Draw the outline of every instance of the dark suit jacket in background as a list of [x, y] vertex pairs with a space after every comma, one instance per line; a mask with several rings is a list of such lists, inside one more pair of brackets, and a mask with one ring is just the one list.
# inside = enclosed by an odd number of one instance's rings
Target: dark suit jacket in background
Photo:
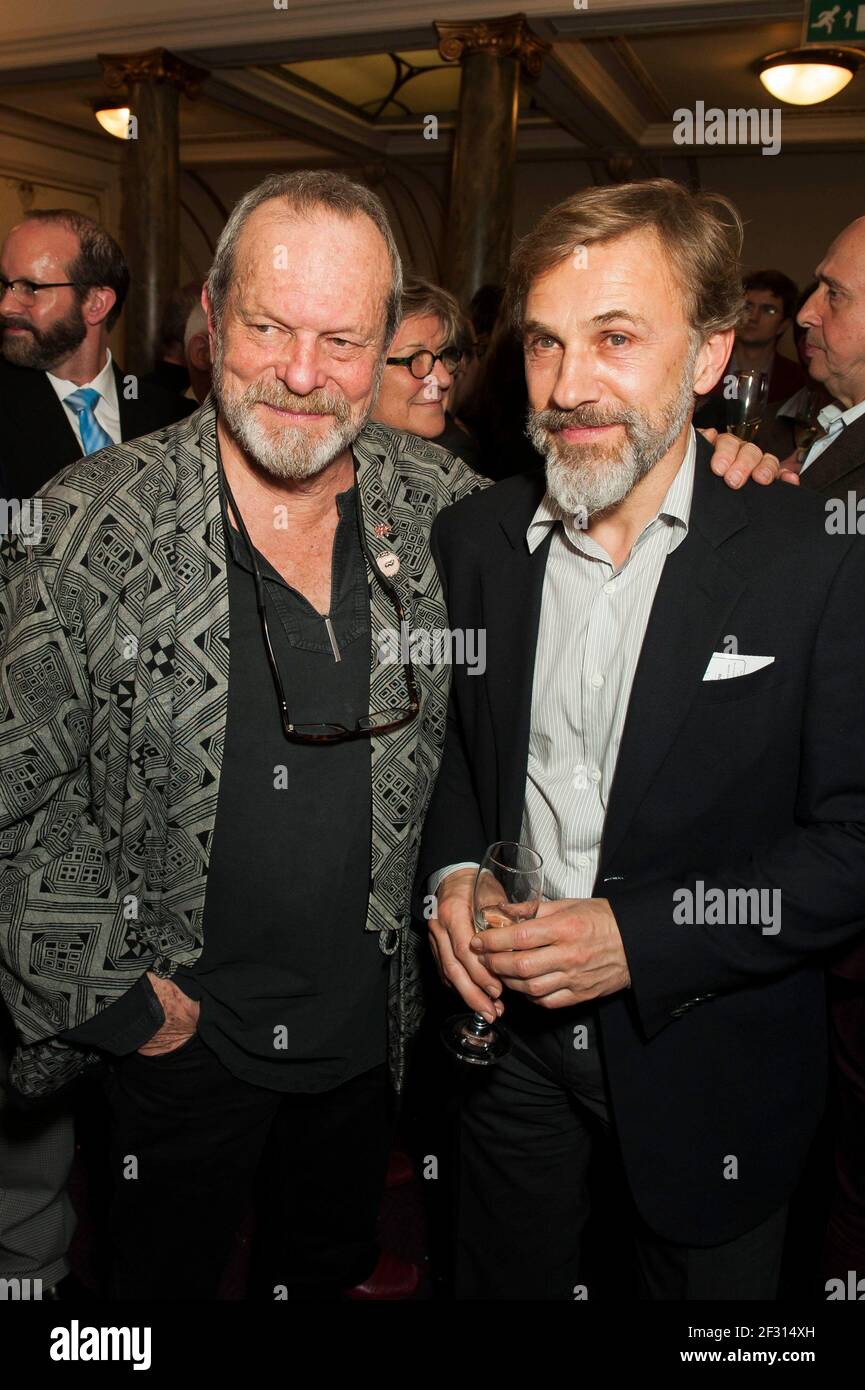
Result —
[[768, 402], [780, 404], [786, 401], [804, 385], [809, 384], [809, 376], [799, 361], [795, 361], [776, 351], [773, 359], [769, 383]]
[[[845, 426], [836, 440], [801, 476], [801, 486], [822, 496], [824, 501], [828, 498], [846, 499], [848, 492], [854, 491], [859, 499], [865, 495], [865, 417], [861, 417], [849, 426]], [[865, 940], [861, 940], [850, 949], [842, 951], [833, 956], [831, 966], [832, 972], [847, 978], [865, 981]]]
[[846, 498], [848, 492], [853, 491], [859, 496], [865, 495], [865, 416], [860, 416], [856, 421], [842, 429], [835, 441], [819, 456], [801, 476], [801, 486], [807, 490], [816, 492], [825, 498], [832, 497]]
[[[82, 451], [65, 408], [59, 400], [44, 371], [10, 364], [0, 355], [0, 479], [5, 486], [4, 496], [22, 499], [31, 497], [64, 467], [82, 457]], [[113, 367], [117, 391], [122, 443], [151, 433], [189, 415], [197, 404], [138, 379], [138, 399], [126, 400], [123, 389], [123, 373], [115, 362]]]
[[[723, 1243], [754, 1227], [788, 1199], [799, 1177], [826, 1098], [827, 1044], [823, 970], [825, 954], [865, 927], [865, 649], [859, 620], [865, 601], [865, 540], [826, 534], [822, 502], [786, 484], [730, 490], [709, 470], [710, 448], [699, 439], [689, 534], [666, 561], [643, 642], [608, 806], [595, 894], [609, 899], [622, 934], [632, 986], [597, 1003], [616, 1128], [631, 1189], [642, 1217], [662, 1237], [695, 1246]], [[427, 822], [421, 861], [422, 875], [461, 860], [479, 860], [490, 841], [520, 838], [525, 792], [535, 650], [549, 538], [530, 556], [524, 537], [544, 489], [543, 477], [521, 475], [444, 511], [433, 526], [433, 543], [444, 578], [451, 628], [485, 629], [487, 666], [483, 677], [455, 666], [444, 758]], [[676, 925], [673, 893], [700, 880], [708, 887], [782, 889], [781, 933], [764, 936], [759, 927]], [[740, 678], [703, 682], [706, 666], [733, 633], [741, 653], [774, 656], [774, 664]], [[738, 1162], [738, 1178], [723, 1177], [730, 1155]], [[550, 1026], [566, 1023], [568, 1010], [554, 1010]]]

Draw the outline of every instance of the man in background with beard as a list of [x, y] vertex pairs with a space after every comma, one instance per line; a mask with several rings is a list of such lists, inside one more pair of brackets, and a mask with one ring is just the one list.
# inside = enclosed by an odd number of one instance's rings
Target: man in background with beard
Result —
[[66, 464], [112, 444], [136, 438], [189, 415], [194, 405], [153, 384], [125, 376], [112, 357], [107, 338], [121, 314], [129, 283], [129, 270], [120, 247], [104, 228], [82, 213], [69, 209], [31, 211], [7, 235], [0, 251], [0, 413], [3, 419], [2, 470], [6, 497], [29, 498]]
[[[579, 1262], [592, 1135], [603, 1131], [621, 1159], [637, 1254], [637, 1284], [623, 1262], [612, 1297], [681, 1300], [775, 1298], [789, 1203], [825, 1101], [827, 1049], [822, 963], [826, 952], [861, 932], [865, 910], [865, 724], [860, 715], [865, 656], [857, 619], [865, 599], [865, 550], [857, 536], [827, 534], [821, 500], [793, 488], [727, 490], [714, 475], [690, 423], [695, 395], [706, 394], [724, 370], [741, 307], [739, 215], [727, 201], [661, 180], [584, 191], [545, 214], [513, 255], [507, 301], [526, 356], [530, 438], [546, 459], [546, 479], [524, 474], [445, 511], [432, 529], [453, 628], [486, 627], [486, 674], [455, 670], [445, 752], [425, 831], [421, 868], [437, 901], [431, 942], [443, 979], [493, 1026], [503, 1013], [512, 1048], [497, 1064], [471, 1070], [461, 1124], [457, 1292], [462, 1299], [569, 1299], [595, 1296]], [[544, 857], [544, 898], [535, 921], [473, 932], [472, 885], [486, 847], [497, 840], [522, 841]], [[484, 1033], [464, 1041], [465, 1059], [484, 1062]]]

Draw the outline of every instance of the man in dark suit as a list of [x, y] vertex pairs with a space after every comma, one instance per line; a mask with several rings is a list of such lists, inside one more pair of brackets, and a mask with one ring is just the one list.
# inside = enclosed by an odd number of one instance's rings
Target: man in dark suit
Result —
[[[513, 1048], [500, 1063], [480, 1070], [462, 1111], [457, 1293], [461, 1298], [568, 1299], [587, 1296], [579, 1261], [591, 1136], [600, 1126], [618, 1150], [632, 1201], [640, 1297], [658, 1299], [775, 1298], [787, 1211], [824, 1104], [827, 1065], [822, 960], [865, 926], [865, 651], [854, 621], [865, 599], [865, 548], [857, 537], [829, 533], [821, 504], [798, 488], [728, 490], [707, 468], [707, 449], [691, 430], [692, 401], [721, 375], [740, 310], [738, 215], [729, 203], [659, 181], [586, 190], [546, 214], [520, 246], [509, 273], [509, 302], [526, 351], [530, 435], [546, 458], [546, 477], [519, 476], [443, 512], [433, 529], [453, 630], [485, 633], [486, 674], [455, 667], [445, 754], [426, 830], [421, 867], [434, 898], [431, 939], [442, 976], [492, 1025], [503, 1010]], [[472, 932], [473, 867], [495, 840], [521, 840], [543, 854], [545, 896], [536, 921]]]
[[[865, 217], [857, 219], [838, 236], [817, 268], [818, 285], [800, 311], [797, 322], [805, 329], [804, 351], [812, 378], [821, 383], [838, 404], [825, 407], [818, 418], [825, 432], [805, 453], [800, 474], [801, 486], [822, 496], [829, 525], [865, 532], [865, 420]], [[829, 971], [831, 1031], [839, 1101], [839, 1126], [836, 1138], [836, 1187], [830, 1216], [825, 1255], [826, 1276], [845, 1280], [848, 1270], [865, 1270], [865, 939], [834, 956]]]
[[101, 226], [77, 211], [62, 209], [31, 212], [7, 234], [0, 256], [0, 411], [3, 417], [2, 464], [6, 495], [27, 499], [64, 466], [107, 445], [140, 437], [188, 415], [195, 404], [122, 373], [108, 349], [108, 336], [120, 314], [129, 284], [129, 273], [121, 248]]

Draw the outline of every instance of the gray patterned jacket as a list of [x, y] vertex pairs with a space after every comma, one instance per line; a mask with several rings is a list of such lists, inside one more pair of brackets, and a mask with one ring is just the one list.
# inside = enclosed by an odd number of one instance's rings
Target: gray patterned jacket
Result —
[[[20, 1036], [9, 1076], [19, 1093], [34, 1097], [51, 1092], [100, 1059], [97, 1053], [56, 1038], [116, 1001], [151, 966], [166, 975], [199, 957], [209, 856], [217, 803], [228, 693], [228, 588], [216, 464], [214, 408], [210, 400], [182, 423], [71, 464], [42, 490], [42, 540], [26, 546], [11, 533], [0, 544], [0, 990]], [[416, 666], [422, 704], [419, 717], [400, 731], [372, 740], [372, 882], [366, 926], [391, 958], [388, 1013], [389, 1059], [393, 1083], [402, 1086], [407, 1040], [421, 1018], [416, 935], [409, 927], [409, 900], [422, 824], [436, 776], [444, 734], [450, 668], [445, 662]], [[394, 581], [416, 630], [448, 627], [442, 591], [427, 540], [436, 512], [484, 484], [465, 464], [429, 442], [369, 423], [354, 444], [370, 552], [395, 551], [401, 563]], [[395, 612], [378, 584], [371, 581], [371, 711], [404, 703], [402, 665], [380, 661], [377, 634], [394, 627]]]

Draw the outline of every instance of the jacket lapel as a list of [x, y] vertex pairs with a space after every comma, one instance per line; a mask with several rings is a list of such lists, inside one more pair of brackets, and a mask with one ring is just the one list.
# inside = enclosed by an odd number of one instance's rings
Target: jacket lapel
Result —
[[524, 488], [500, 520], [498, 562], [483, 571], [481, 622], [487, 632], [487, 677], [484, 683], [489, 697], [497, 748], [500, 835], [505, 838], [519, 840], [524, 803], [530, 727], [534, 666], [543, 590], [543, 584], [552, 531], [532, 554], [529, 550], [525, 533], [544, 493], [543, 473], [526, 477]]
[[819, 492], [827, 492], [847, 474], [865, 467], [865, 414], [842, 429], [837, 440], [819, 456], [801, 476], [801, 486]]
[[[83, 456], [70, 419], [43, 370], [20, 368], [9, 378], [14, 394], [7, 406], [7, 427], [4, 451], [9, 448], [10, 458], [17, 453], [18, 466], [17, 471], [22, 496], [31, 495], [65, 467]], [[18, 418], [17, 429], [14, 422], [16, 413]]]
[[657, 590], [634, 679], [605, 822], [601, 856], [601, 870], [610, 865], [651, 782], [662, 765], [700, 686], [711, 652], [747, 582], [718, 552], [724, 541], [748, 524], [743, 498], [710, 472], [707, 448], [698, 442], [693, 499], [687, 537], [666, 560]]
[[[419, 752], [424, 708], [411, 722], [385, 736], [370, 738], [372, 817], [370, 901], [366, 930], [378, 932], [381, 949], [388, 955], [396, 951], [405, 917], [407, 844], [415, 828]], [[375, 438], [367, 429], [354, 443], [367, 551], [374, 561], [383, 556], [397, 556], [399, 569], [385, 576], [396, 590], [406, 613], [410, 633], [415, 609], [415, 584], [421, 588], [429, 549], [414, 545], [415, 522], [412, 506], [394, 462], [395, 446], [392, 440]], [[368, 557], [366, 563], [370, 602], [370, 713], [405, 709], [408, 705], [408, 689], [401, 653], [394, 659], [381, 659], [383, 635], [400, 633], [396, 606], [372, 572]], [[414, 666], [423, 706], [428, 696], [425, 668]]]

